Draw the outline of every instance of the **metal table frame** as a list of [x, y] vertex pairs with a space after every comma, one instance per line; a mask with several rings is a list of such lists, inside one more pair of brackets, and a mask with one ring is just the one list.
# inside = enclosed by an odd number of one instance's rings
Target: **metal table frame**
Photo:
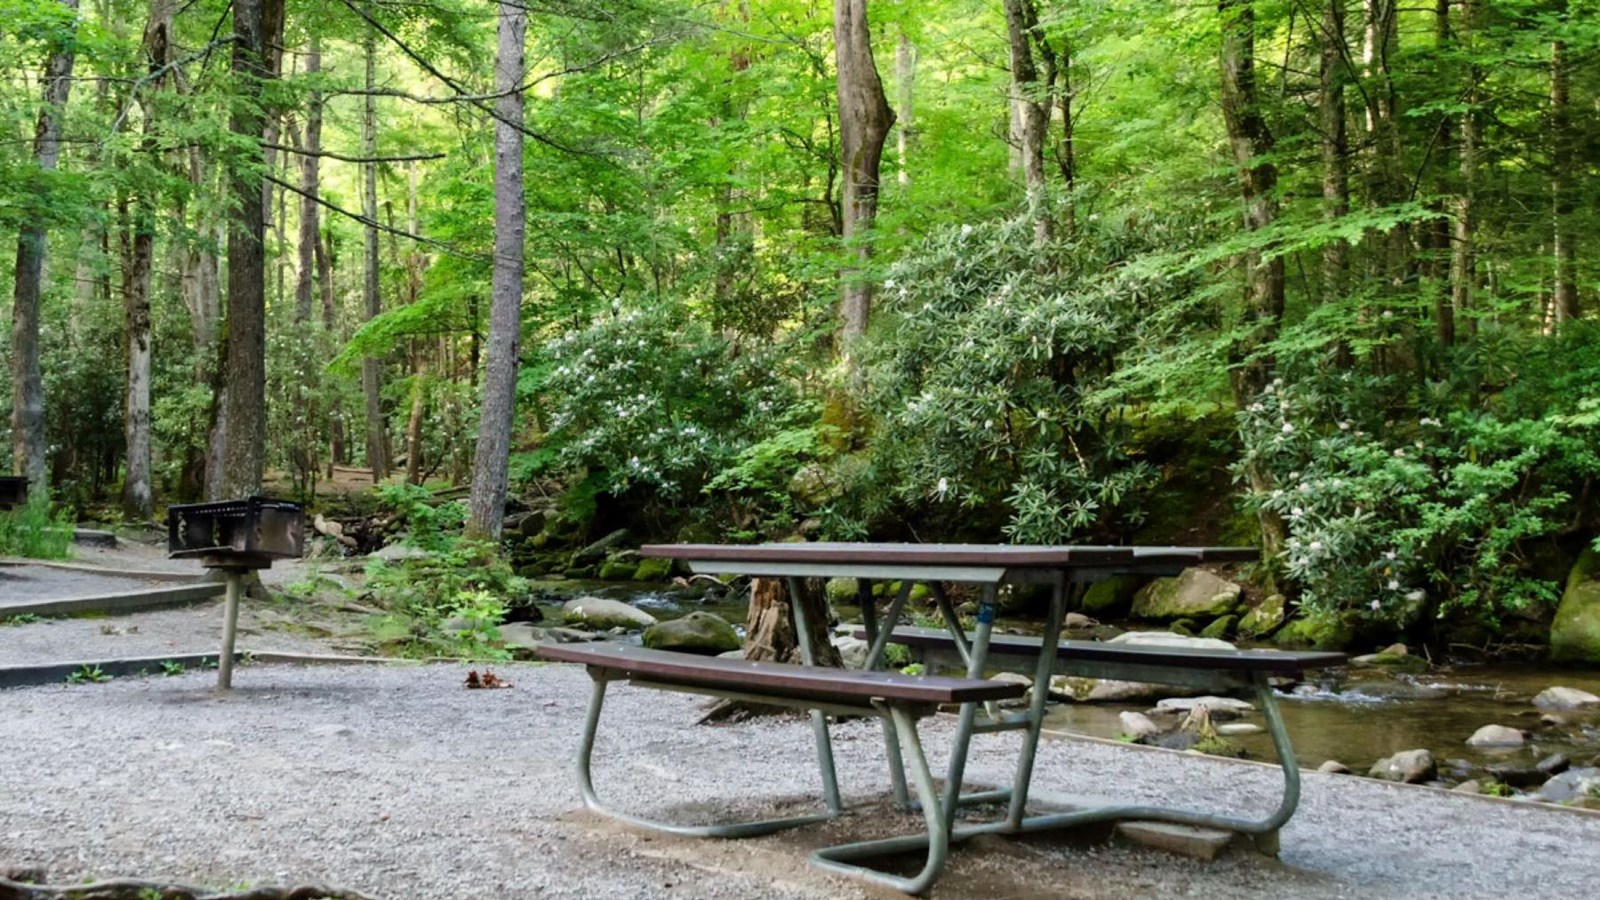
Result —
[[[811, 861], [820, 868], [860, 877], [912, 894], [924, 892], [944, 869], [950, 845], [983, 834], [1018, 834], [1117, 820], [1157, 821], [1225, 829], [1249, 835], [1263, 851], [1276, 854], [1278, 832], [1299, 805], [1299, 767], [1266, 674], [1206, 671], [1185, 666], [1077, 664], [1046, 650], [1060, 642], [1066, 608], [1096, 582], [1121, 574], [1172, 574], [1203, 559], [1184, 555], [1183, 548], [1150, 548], [1138, 554], [1126, 549], [1128, 556], [1081, 564], [968, 565], [921, 562], [908, 565], [852, 561], [772, 561], [698, 558], [691, 551], [675, 555], [697, 572], [785, 578], [791, 597], [798, 597], [801, 577], [855, 577], [870, 647], [866, 669], [881, 669], [887, 644], [916, 582], [928, 584], [956, 649], [954, 657], [935, 661], [962, 663], [968, 677], [982, 678], [991, 665], [1031, 674], [1035, 686], [1028, 707], [1020, 715], [977, 702], [962, 704], [938, 810], [929, 810], [924, 783], [926, 767], [919, 740], [893, 717], [881, 717], [894, 798], [905, 808], [912, 808], [906, 778], [902, 736], [915, 740], [912, 762], [923, 814], [941, 819], [939, 832], [844, 844], [813, 851]], [[1048, 696], [1047, 685], [1054, 674], [1079, 674], [1220, 690], [1250, 687], [1263, 711], [1284, 778], [1284, 791], [1275, 811], [1261, 819], [1148, 805], [1112, 806], [1028, 816], [1026, 807]], [[1002, 584], [1049, 584], [1050, 598], [1040, 650], [1031, 667], [989, 659], [990, 639]], [[976, 735], [1013, 730], [1025, 733], [1011, 787], [991, 791], [961, 793], [971, 739]], [[819, 764], [831, 815], [840, 812], [838, 788], [825, 712], [812, 710]], [[910, 880], [859, 863], [862, 859], [919, 850], [928, 852], [923, 872]], [[943, 585], [949, 583], [976, 584], [982, 587], [974, 633], [969, 638]], [[960, 807], [1006, 803], [1006, 817], [997, 821], [957, 826]], [[900, 588], [888, 605], [880, 628], [872, 581], [900, 581]], [[796, 613], [793, 617], [804, 664], [814, 666], [809, 639], [813, 625]]]

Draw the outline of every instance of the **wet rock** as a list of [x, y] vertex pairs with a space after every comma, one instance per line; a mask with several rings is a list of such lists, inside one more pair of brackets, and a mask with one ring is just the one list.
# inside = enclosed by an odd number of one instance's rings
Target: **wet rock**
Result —
[[1451, 788], [1452, 791], [1457, 792], [1473, 794], [1481, 794], [1482, 788], [1480, 782], [1474, 779], [1463, 782]]
[[741, 649], [741, 642], [733, 626], [719, 616], [708, 612], [696, 611], [680, 618], [652, 625], [643, 632], [642, 641], [646, 648], [710, 655]]
[[1203, 569], [1191, 568], [1174, 578], [1159, 578], [1139, 590], [1133, 599], [1131, 615], [1136, 618], [1154, 620], [1169, 620], [1191, 617], [1215, 618], [1235, 612], [1240, 603], [1240, 586]]
[[1352, 667], [1363, 668], [1379, 667], [1410, 670], [1424, 669], [1427, 665], [1424, 659], [1411, 655], [1405, 644], [1395, 643], [1375, 653], [1352, 657], [1349, 662]]
[[1552, 660], [1571, 662], [1600, 662], [1600, 551], [1592, 546], [1585, 549], [1572, 569], [1550, 630], [1550, 651]]
[[1213, 718], [1239, 718], [1255, 710], [1254, 706], [1247, 702], [1233, 698], [1212, 696], [1202, 696], [1190, 698], [1170, 698], [1159, 701], [1155, 712], [1162, 713], [1190, 712], [1199, 706], [1206, 706]]
[[1054, 699], [1078, 702], [1126, 702], [1154, 700], [1161, 697], [1183, 692], [1182, 688], [1146, 683], [1073, 676], [1053, 676], [1049, 683], [1049, 694]]
[[1538, 786], [1545, 782], [1549, 776], [1545, 773], [1525, 765], [1507, 764], [1494, 764], [1485, 767], [1485, 772], [1495, 781], [1513, 788], [1526, 789]]
[[1569, 724], [1569, 720], [1565, 717], [1554, 713], [1545, 713], [1540, 718], [1541, 724], [1551, 727], [1561, 727]]
[[573, 554], [572, 561], [572, 567], [582, 567], [586, 565], [598, 564], [607, 557], [610, 551], [621, 546], [628, 541], [630, 534], [627, 529], [617, 529], [599, 540], [584, 547]]
[[1232, 615], [1227, 615], [1219, 618], [1209, 624], [1201, 631], [1200, 636], [1204, 638], [1217, 639], [1225, 639], [1234, 631], [1239, 617]]
[[1469, 746], [1480, 747], [1511, 747], [1520, 746], [1526, 743], [1526, 733], [1520, 730], [1499, 725], [1485, 725], [1476, 731], [1466, 742]]
[[1068, 629], [1084, 629], [1093, 627], [1099, 624], [1095, 619], [1081, 613], [1073, 612], [1065, 615], [1063, 622], [1063, 626]]
[[639, 582], [667, 582], [671, 576], [674, 564], [674, 560], [662, 558], [642, 558], [638, 563], [632, 575], [632, 580]]
[[1600, 697], [1588, 692], [1563, 686], [1553, 686], [1542, 691], [1534, 697], [1533, 704], [1537, 707], [1556, 710], [1570, 710], [1596, 706], [1600, 706]]
[[1541, 759], [1535, 766], [1536, 770], [1547, 775], [1556, 775], [1568, 770], [1571, 765], [1570, 761], [1564, 754], [1556, 753]]
[[843, 635], [833, 637], [832, 643], [839, 653], [843, 664], [845, 668], [858, 670], [864, 668], [870, 652], [870, 644], [866, 641], [850, 635]]
[[1352, 616], [1307, 615], [1287, 623], [1274, 634], [1272, 641], [1282, 647], [1299, 648], [1308, 647], [1320, 650], [1342, 650], [1353, 642], [1356, 635], [1355, 620]]
[[1318, 767], [1316, 771], [1327, 774], [1353, 774], [1353, 770], [1339, 761], [1330, 759], [1325, 761]]
[[586, 595], [569, 601], [563, 605], [563, 616], [567, 622], [602, 630], [619, 626], [627, 628], [644, 628], [656, 624], [657, 619], [651, 614], [620, 601]]
[[547, 639], [546, 630], [527, 623], [519, 622], [504, 624], [498, 627], [502, 642], [507, 648], [529, 650], [535, 649], [538, 643]]
[[1033, 679], [1019, 673], [1005, 672], [999, 672], [988, 679], [997, 682], [1019, 684], [1023, 685], [1027, 690], [1022, 698], [1013, 698], [1000, 701], [1000, 705], [1004, 707], [1015, 707], [1026, 706], [1031, 700], [1031, 692], [1033, 685]]
[[1120, 712], [1119, 718], [1124, 734], [1137, 739], [1141, 739], [1153, 737], [1161, 733], [1162, 729], [1146, 715], [1131, 711]]
[[1431, 753], [1424, 748], [1400, 752], [1376, 762], [1369, 771], [1369, 777], [1405, 783], [1419, 783], [1434, 779], [1437, 773], [1437, 765]]
[[1266, 729], [1259, 725], [1252, 723], [1227, 723], [1216, 726], [1217, 733], [1223, 736], [1230, 737], [1248, 736], [1264, 733]]
[[1551, 777], [1541, 785], [1536, 794], [1538, 799], [1556, 803], [1568, 803], [1578, 799], [1600, 795], [1600, 768], [1592, 767], [1572, 769]]
[[1251, 608], [1240, 620], [1237, 627], [1239, 632], [1246, 635], [1257, 636], [1268, 634], [1280, 626], [1285, 618], [1286, 598], [1281, 594], [1271, 594], [1255, 607]]
[[1112, 616], [1118, 615], [1127, 609], [1137, 592], [1146, 582], [1145, 577], [1134, 575], [1120, 575], [1098, 581], [1085, 592], [1081, 602], [1081, 608], [1085, 613]]

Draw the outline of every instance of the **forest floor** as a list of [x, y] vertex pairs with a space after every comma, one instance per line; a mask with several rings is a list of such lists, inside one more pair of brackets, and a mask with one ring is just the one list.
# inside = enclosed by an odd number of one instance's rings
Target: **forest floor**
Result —
[[[0, 755], [0, 868], [41, 867], [55, 883], [116, 876], [168, 878], [215, 885], [329, 883], [396, 900], [600, 897], [868, 898], [887, 894], [808, 867], [805, 853], [818, 845], [918, 830], [920, 819], [885, 806], [881, 737], [874, 722], [848, 721], [835, 728], [839, 772], [848, 800], [867, 809], [836, 822], [753, 840], [718, 842], [642, 834], [583, 811], [572, 770], [590, 682], [576, 666], [496, 665], [508, 690], [464, 690], [465, 665], [295, 667], [260, 664], [239, 669], [232, 694], [217, 695], [208, 673], [0, 691], [7, 752]], [[1211, 864], [1107, 842], [1104, 832], [1026, 840], [985, 839], [957, 850], [935, 897], [1547, 897], [1587, 896], [1600, 878], [1600, 817], [1307, 772], [1301, 810], [1283, 833], [1281, 862], [1235, 848]], [[600, 792], [626, 811], [691, 821], [718, 813], [765, 815], [812, 806], [817, 784], [805, 719], [789, 717], [693, 728], [702, 700], [623, 686], [611, 694], [595, 760]], [[1061, 797], [1148, 800], [1265, 810], [1281, 785], [1274, 768], [1063, 738], [1042, 745], [1036, 784]], [[1015, 758], [1017, 735], [980, 737], [967, 770], [974, 782], [1003, 783]], [[942, 768], [954, 725], [944, 716], [924, 726], [932, 763]]]

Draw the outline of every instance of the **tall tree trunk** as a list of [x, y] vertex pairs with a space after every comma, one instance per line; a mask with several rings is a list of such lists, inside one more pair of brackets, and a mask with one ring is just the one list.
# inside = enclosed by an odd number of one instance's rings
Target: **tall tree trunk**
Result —
[[[19, 229], [15, 269], [12, 344], [13, 411], [12, 416], [13, 471], [42, 489], [46, 482], [44, 399], [39, 349], [40, 305], [44, 279], [48, 235], [41, 216], [29, 216]], [[69, 94], [75, 57], [78, 0], [58, 0], [72, 18], [72, 27], [65, 32], [47, 60], [43, 76], [43, 98], [33, 142], [34, 163], [39, 171], [39, 192], [49, 192], [49, 176], [57, 168], [61, 147], [61, 123]], [[51, 200], [47, 194], [30, 198], [41, 210], [49, 208]]]
[[[230, 173], [231, 194], [236, 205], [228, 231], [228, 256], [226, 402], [223, 409], [222, 494], [228, 497], [241, 497], [259, 493], [262, 482], [265, 452], [265, 199], [260, 167], [265, 153], [259, 148], [251, 161], [239, 160]], [[261, 146], [265, 122], [260, 106], [261, 82], [270, 75], [269, 45], [281, 40], [282, 0], [235, 0], [232, 68], [241, 94], [231, 113], [230, 130], [239, 140]], [[267, 24], [276, 23], [280, 30], [269, 34]]]
[[[1221, 27], [1220, 67], [1222, 109], [1230, 144], [1238, 168], [1246, 229], [1252, 232], [1270, 228], [1278, 216], [1276, 167], [1269, 159], [1275, 143], [1261, 110], [1253, 64], [1255, 24], [1251, 0], [1219, 0]], [[1244, 329], [1229, 351], [1235, 402], [1242, 409], [1255, 401], [1269, 381], [1273, 368], [1268, 346], [1276, 338], [1284, 308], [1285, 274], [1282, 256], [1266, 259], [1259, 250], [1250, 250], [1241, 258], [1245, 274]], [[1285, 524], [1277, 514], [1265, 509], [1260, 514], [1264, 555], [1270, 560], [1282, 550], [1286, 536]], [[1272, 478], [1258, 462], [1246, 465], [1246, 476], [1252, 490], [1258, 494], [1271, 493]]]
[[1076, 184], [1078, 168], [1075, 135], [1076, 120], [1072, 59], [1073, 47], [1069, 44], [1063, 48], [1060, 58], [1060, 85], [1057, 102], [1062, 118], [1062, 137], [1059, 159], [1059, 165], [1065, 190], [1065, 201], [1063, 211], [1066, 228], [1069, 234], [1076, 230]]
[[[1470, 337], [1475, 331], [1475, 320], [1470, 317], [1476, 276], [1474, 202], [1476, 171], [1476, 147], [1478, 138], [1477, 91], [1478, 69], [1469, 65], [1467, 75], [1468, 83], [1460, 124], [1458, 153], [1460, 182], [1454, 202], [1454, 231], [1452, 236], [1451, 297], [1452, 314], [1458, 334], [1463, 333]], [[1462, 0], [1461, 25], [1462, 44], [1471, 41], [1476, 14], [1476, 0]]]
[[[367, 161], [362, 168], [363, 214], [365, 218], [365, 241], [363, 295], [365, 318], [369, 321], [382, 312], [379, 288], [379, 246], [377, 192], [377, 163]], [[366, 452], [374, 484], [388, 477], [389, 464], [386, 453], [385, 426], [381, 403], [381, 359], [371, 356], [362, 356], [362, 383], [365, 402]], [[370, 160], [376, 156], [376, 136], [377, 124], [375, 104], [376, 74], [376, 33], [369, 28], [365, 38], [365, 83], [367, 92], [364, 97], [362, 142], [363, 156]]]
[[[1345, 70], [1345, 17], [1344, 0], [1326, 0], [1322, 23], [1322, 41], [1319, 74], [1319, 99], [1322, 139], [1322, 180], [1323, 214], [1325, 221], [1335, 222], [1349, 213], [1348, 147], [1344, 98]], [[1332, 303], [1344, 300], [1348, 287], [1349, 246], [1342, 238], [1326, 243], [1322, 252], [1323, 302]]]
[[898, 36], [896, 48], [896, 77], [898, 100], [898, 127], [897, 138], [898, 164], [897, 179], [902, 189], [909, 186], [911, 178], [909, 161], [916, 141], [914, 104], [917, 51], [906, 33], [902, 29]]
[[1551, 47], [1550, 135], [1552, 171], [1551, 180], [1554, 270], [1552, 303], [1555, 320], [1558, 324], [1578, 319], [1581, 312], [1575, 274], [1576, 242], [1572, 227], [1571, 218], [1576, 206], [1574, 192], [1568, 182], [1571, 177], [1574, 143], [1569, 104], [1569, 67], [1565, 42], [1555, 40]]
[[1053, 71], [1049, 82], [1043, 79], [1034, 58], [1033, 45], [1043, 45], [1044, 37], [1038, 31], [1038, 15], [1032, 0], [1004, 0], [1010, 49], [1012, 105], [1019, 111], [1019, 134], [1021, 157], [1029, 214], [1033, 221], [1035, 244], [1047, 244], [1052, 238], [1053, 224], [1048, 205], [1044, 157], [1044, 150], [1054, 98]]
[[510, 441], [515, 410], [515, 388], [519, 363], [525, 241], [525, 188], [523, 180], [523, 96], [521, 88], [525, 71], [526, 10], [508, 3], [500, 6], [496, 73], [497, 111], [494, 178], [495, 224], [489, 342], [471, 491], [468, 533], [497, 541], [501, 532], [507, 488]]
[[[1431, 244], [1430, 267], [1434, 273], [1434, 312], [1436, 337], [1441, 347], [1452, 347], [1456, 338], [1455, 319], [1450, 290], [1451, 222], [1445, 214], [1445, 204], [1437, 200], [1432, 207], [1438, 215], [1429, 228], [1428, 240]], [[1436, 0], [1434, 13], [1435, 29], [1435, 53], [1440, 62], [1435, 74], [1442, 77], [1447, 69], [1446, 62], [1451, 41], [1450, 16], [1451, 0]], [[1440, 169], [1448, 168], [1448, 136], [1454, 129], [1451, 119], [1445, 116], [1438, 125], [1442, 139]]]
[[871, 34], [867, 19], [867, 0], [834, 0], [834, 34], [843, 176], [843, 235], [855, 262], [842, 273], [841, 346], [847, 362], [855, 358], [849, 346], [866, 333], [873, 290], [864, 273], [872, 255], [870, 235], [877, 212], [882, 150], [895, 117], [888, 104], [872, 53]]
[[[422, 440], [424, 419], [428, 397], [429, 375], [426, 360], [427, 342], [412, 339], [412, 397], [407, 429], [407, 482], [420, 485], [424, 478]], [[407, 252], [405, 266], [407, 277], [407, 305], [415, 305], [419, 300], [426, 260], [419, 247], [414, 243]], [[418, 173], [415, 163], [407, 163], [408, 203], [408, 227], [411, 234], [420, 234], [418, 195]]]
[[[302, 149], [306, 152], [301, 161], [301, 183], [302, 197], [299, 225], [297, 278], [295, 292], [295, 322], [308, 323], [313, 317], [316, 261], [320, 238], [320, 159], [322, 120], [322, 96], [320, 90], [311, 90], [307, 100], [306, 122]], [[305, 56], [305, 75], [314, 81], [320, 73], [320, 40], [313, 31], [310, 46]]]

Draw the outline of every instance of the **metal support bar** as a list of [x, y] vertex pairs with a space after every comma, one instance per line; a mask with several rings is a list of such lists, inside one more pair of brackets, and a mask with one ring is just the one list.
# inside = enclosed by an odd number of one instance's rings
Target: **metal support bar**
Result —
[[243, 571], [238, 569], [228, 569], [226, 575], [226, 586], [223, 640], [218, 660], [218, 672], [217, 689], [222, 690], [230, 690], [233, 670], [240, 599]]
[[594, 745], [608, 682], [605, 677], [591, 671], [594, 681], [577, 764], [579, 785], [585, 806], [591, 810], [636, 826], [681, 836], [731, 838], [751, 837], [829, 820], [837, 816], [838, 810], [830, 807], [829, 812], [740, 823], [703, 825], [680, 825], [656, 821], [610, 809], [600, 800], [593, 786], [591, 764]]
[[[1033, 691], [1027, 715], [1027, 728], [1017, 766], [1007, 821], [1014, 826], [1020, 823], [1024, 815], [1038, 743], [1041, 735], [1050, 679], [1054, 664], [1054, 653], [1041, 650], [1035, 667]], [[1053, 648], [1058, 645], [1065, 612], [1067, 587], [1064, 576], [1058, 572], [1051, 587], [1051, 597], [1045, 628], [1042, 648]], [[1074, 591], [1081, 591], [1081, 587], [1074, 582]]]
[[[884, 738], [886, 758], [888, 762], [892, 787], [896, 804], [902, 808], [909, 808], [910, 802], [901, 748], [892, 717], [882, 716], [880, 720]], [[876, 612], [876, 600], [873, 594], [873, 584], [871, 579], [857, 579], [857, 599], [862, 611], [863, 625], [869, 646], [869, 657], [866, 670], [882, 669], [882, 658], [871, 658], [870, 648], [878, 645], [879, 629]], [[897, 613], [893, 613], [889, 625], [891, 632], [897, 619]]]
[[[821, 709], [812, 709], [810, 713], [815, 737], [819, 768], [822, 776], [824, 796], [830, 812], [837, 814], [842, 808], [826, 715]], [[789, 608], [802, 660], [806, 666], [815, 667], [816, 661], [812, 646], [810, 624], [801, 609], [802, 601], [802, 585], [798, 577], [788, 577], [786, 583], [789, 593]], [[825, 620], [820, 625], [825, 629], [829, 626]]]
[[902, 582], [900, 590], [890, 604], [876, 639], [869, 650], [869, 654], [865, 669], [874, 670], [882, 665], [884, 652], [897, 625], [903, 608], [909, 597], [913, 582], [907, 580]]
[[[897, 705], [886, 708], [898, 731], [904, 734], [913, 776], [927, 831], [925, 835], [882, 841], [861, 842], [818, 849], [811, 854], [812, 864], [829, 871], [863, 878], [907, 894], [920, 895], [929, 890], [946, 865], [949, 853], [948, 816], [941, 808], [937, 789], [920, 740], [915, 719], [907, 709]], [[907, 878], [848, 862], [895, 852], [901, 849], [926, 849], [925, 866], [915, 875]]]
[[[952, 747], [946, 778], [944, 799], [945, 831], [947, 835], [952, 829], [960, 795], [963, 775], [974, 727], [978, 703], [966, 703], [961, 706], [958, 726]], [[994, 618], [996, 614], [997, 585], [985, 585], [980, 601], [976, 629], [968, 662], [967, 678], [981, 678]], [[1036, 698], [1044, 693], [1035, 685]]]

